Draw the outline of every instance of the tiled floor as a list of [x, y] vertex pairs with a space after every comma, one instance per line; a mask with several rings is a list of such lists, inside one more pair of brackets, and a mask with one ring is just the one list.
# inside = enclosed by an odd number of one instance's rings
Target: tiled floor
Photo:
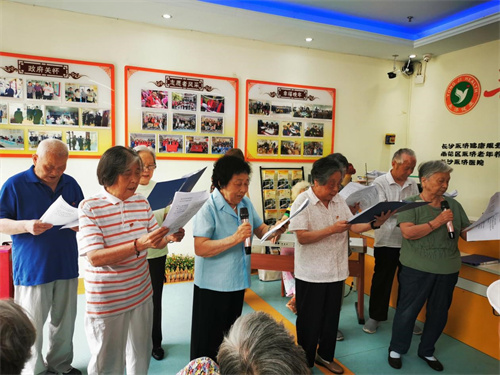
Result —
[[[337, 344], [336, 359], [353, 374], [436, 374], [424, 361], [417, 357], [416, 352], [419, 340], [419, 336], [414, 336], [412, 346], [408, 354], [403, 357], [403, 368], [399, 370], [392, 369], [387, 362], [387, 350], [390, 339], [394, 309], [390, 311], [389, 321], [379, 327], [377, 333], [372, 335], [364, 333], [356, 318], [354, 304], [357, 298], [356, 291], [345, 298], [341, 315], [340, 327], [345, 336], [345, 340]], [[149, 374], [160, 374], [165, 375], [176, 374], [189, 360], [189, 349], [192, 297], [193, 286], [192, 282], [165, 285], [163, 299], [163, 346], [166, 352], [166, 358], [161, 361], [151, 360]], [[445, 367], [444, 374], [500, 374], [500, 362], [450, 337], [443, 334], [437, 344], [436, 355]], [[293, 328], [295, 324], [295, 316], [285, 306], [287, 299], [280, 296], [280, 282], [260, 282], [256, 276], [252, 276], [252, 293], [247, 294], [251, 299], [244, 305], [243, 314], [253, 311], [250, 305], [257, 309], [264, 309], [271, 312], [277, 320], [284, 320], [286, 326]], [[85, 372], [90, 356], [83, 326], [83, 314], [85, 303], [85, 295], [79, 295], [78, 304], [77, 325], [74, 338], [75, 354], [73, 365]], [[313, 374], [329, 373], [325, 368], [314, 367]], [[364, 296], [367, 304], [369, 298]], [[365, 315], [367, 309], [365, 303]]]

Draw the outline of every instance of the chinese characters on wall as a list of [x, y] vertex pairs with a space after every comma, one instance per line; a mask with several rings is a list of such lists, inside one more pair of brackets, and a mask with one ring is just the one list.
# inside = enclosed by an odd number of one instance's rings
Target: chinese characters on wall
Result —
[[486, 161], [489, 159], [496, 159], [500, 158], [500, 142], [465, 142], [461, 143], [457, 142], [455, 143], [443, 143], [441, 147], [442, 150], [440, 155], [443, 161], [445, 161], [448, 165], [479, 166], [484, 166]]

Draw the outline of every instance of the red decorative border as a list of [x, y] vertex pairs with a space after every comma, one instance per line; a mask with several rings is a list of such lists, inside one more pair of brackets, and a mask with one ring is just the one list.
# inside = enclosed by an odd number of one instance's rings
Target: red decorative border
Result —
[[[0, 56], [4, 56], [25, 59], [33, 59], [53, 62], [86, 65], [95, 66], [101, 68], [110, 77], [111, 103], [111, 116], [112, 120], [111, 129], [111, 146], [115, 146], [115, 128], [116, 124], [115, 101], [115, 94], [114, 65], [102, 63], [77, 60], [65, 59], [32, 55], [19, 54], [0, 51]], [[1, 157], [32, 157], [36, 150], [28, 150], [30, 151], [18, 152], [9, 152], [7, 153], [1, 152]], [[72, 154], [70, 151], [70, 158], [93, 159], [101, 157], [105, 150], [100, 147], [98, 148], [102, 150], [90, 155]]]
[[247, 80], [246, 85], [245, 119], [245, 134], [246, 138], [245, 149], [245, 157], [247, 161], [268, 162], [282, 162], [280, 163], [307, 162], [312, 163], [320, 157], [285, 157], [281, 156], [265, 158], [251, 156], [248, 151], [248, 144], [249, 100], [249, 93], [251, 88], [258, 84], [278, 86], [283, 86], [292, 88], [320, 90], [325, 91], [332, 99], [332, 125], [331, 148], [329, 151], [323, 149], [323, 156], [333, 153], [335, 132], [335, 111], [336, 89], [334, 88], [311, 86], [283, 83], [265, 81], [253, 80]]
[[[135, 73], [140, 71], [164, 74], [179, 75], [189, 77], [195, 77], [229, 81], [228, 82], [235, 90], [235, 114], [234, 147], [237, 147], [238, 143], [238, 119], [239, 111], [238, 107], [239, 97], [239, 79], [232, 77], [228, 77], [208, 75], [199, 74], [174, 71], [163, 70], [132, 66], [125, 66], [124, 72], [125, 82], [125, 135], [126, 137], [125, 144], [128, 145], [130, 140], [129, 133], [129, 110], [128, 106], [129, 90], [129, 78]], [[192, 156], [192, 154], [186, 155], [177, 154], [173, 155], [166, 155], [161, 153], [157, 153], [155, 158], [165, 160], [216, 160], [222, 155], [207, 154], [204, 156]]]

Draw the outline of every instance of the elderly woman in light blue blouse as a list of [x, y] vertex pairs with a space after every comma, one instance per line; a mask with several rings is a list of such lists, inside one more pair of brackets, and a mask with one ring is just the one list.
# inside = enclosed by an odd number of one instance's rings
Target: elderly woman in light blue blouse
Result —
[[[232, 156], [224, 156], [215, 163], [212, 179], [215, 188], [208, 200], [194, 218], [195, 255], [195, 271], [190, 358], [207, 357], [216, 359], [218, 348], [222, 342], [223, 336], [242, 312], [245, 288], [250, 287], [250, 255], [245, 255], [244, 241], [254, 234], [260, 238], [269, 230], [269, 226], [263, 223], [246, 194], [248, 190], [250, 170], [249, 164], [240, 158]], [[249, 216], [248, 223], [241, 223], [240, 210], [244, 207], [248, 209]], [[285, 225], [280, 229], [280, 233], [287, 229]]]

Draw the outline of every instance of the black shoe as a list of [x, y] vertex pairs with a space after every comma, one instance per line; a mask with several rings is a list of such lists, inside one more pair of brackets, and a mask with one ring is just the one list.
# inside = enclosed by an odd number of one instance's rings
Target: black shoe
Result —
[[163, 359], [165, 354], [163, 349], [160, 345], [160, 347], [154, 347], [152, 351], [152, 357], [158, 361]]
[[63, 374], [80, 375], [82, 375], [82, 372], [79, 370], [75, 368], [71, 367], [68, 371], [61, 373]]
[[443, 371], [444, 367], [443, 366], [437, 358], [435, 359], [437, 360], [428, 360], [425, 356], [417, 355], [421, 358], [434, 370], [437, 371]]
[[389, 365], [395, 369], [401, 369], [402, 367], [402, 362], [401, 358], [392, 358], [390, 355], [391, 350], [389, 349], [388, 361]]

